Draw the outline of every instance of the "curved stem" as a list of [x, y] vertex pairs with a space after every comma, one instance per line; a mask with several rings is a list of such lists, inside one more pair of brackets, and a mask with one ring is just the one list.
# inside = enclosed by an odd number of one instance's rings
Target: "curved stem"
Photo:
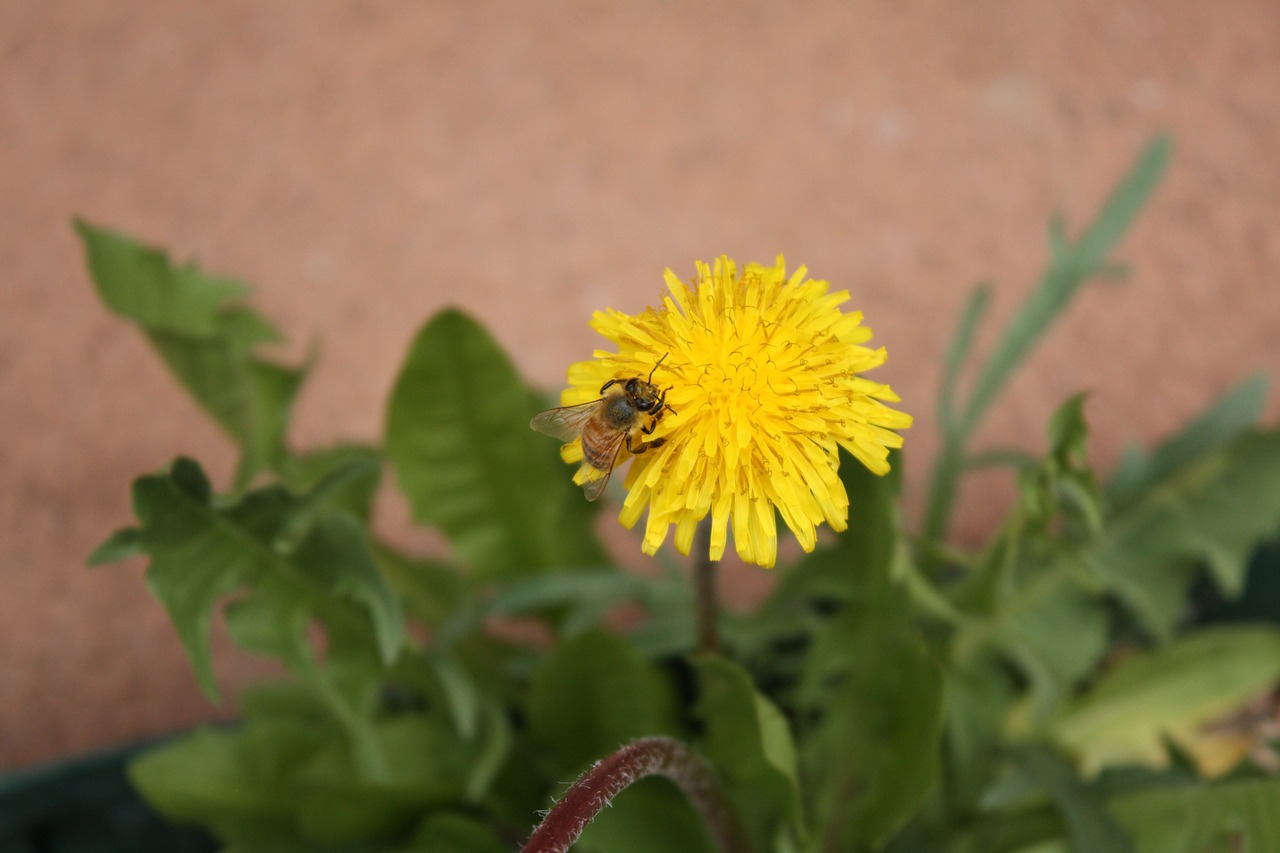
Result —
[[719, 853], [747, 853], [746, 843], [707, 762], [682, 743], [666, 737], [653, 737], [634, 741], [596, 764], [576, 781], [537, 827], [520, 853], [565, 853], [595, 816], [607, 806], [613, 798], [635, 781], [651, 775], [664, 775], [679, 787], [703, 819]]

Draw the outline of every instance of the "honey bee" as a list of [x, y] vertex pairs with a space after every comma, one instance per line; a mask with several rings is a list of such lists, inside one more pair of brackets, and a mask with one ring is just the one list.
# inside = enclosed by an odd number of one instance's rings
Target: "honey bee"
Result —
[[666, 389], [660, 389], [652, 383], [653, 373], [666, 357], [665, 354], [654, 366], [647, 378], [611, 379], [601, 387], [599, 399], [581, 404], [552, 409], [536, 415], [530, 422], [531, 429], [566, 442], [581, 438], [583, 461], [579, 472], [586, 499], [594, 501], [602, 494], [614, 467], [621, 447], [625, 446], [629, 453], [637, 455], [665, 444], [665, 437], [646, 442], [642, 436], [651, 435], [666, 411], [675, 412], [665, 402]]

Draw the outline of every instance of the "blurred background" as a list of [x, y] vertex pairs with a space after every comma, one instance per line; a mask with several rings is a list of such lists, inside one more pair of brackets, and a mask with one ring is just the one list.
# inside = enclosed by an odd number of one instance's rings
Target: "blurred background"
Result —
[[[556, 391], [568, 365], [598, 344], [585, 322], [598, 307], [636, 312], [659, 299], [664, 267], [688, 278], [697, 259], [771, 260], [778, 254], [850, 293], [891, 358], [872, 378], [892, 384], [917, 422], [906, 436], [906, 504], [914, 519], [937, 440], [933, 415], [942, 355], [963, 302], [980, 279], [996, 288], [986, 342], [1033, 284], [1045, 260], [1048, 218], [1060, 212], [1074, 234], [1153, 134], [1168, 129], [1177, 141], [1170, 172], [1118, 255], [1134, 265], [1127, 282], [1090, 287], [1013, 383], [979, 442], [1041, 449], [1047, 416], [1069, 394], [1088, 389], [1094, 460], [1106, 472], [1128, 443], [1158, 440], [1243, 376], [1280, 365], [1280, 6], [1272, 0], [1020, 0], [1013, 2], [600, 3], [113, 2], [0, 2], [0, 378], [0, 768], [23, 766], [228, 714], [201, 697], [163, 610], [147, 595], [140, 563], [86, 570], [84, 557], [115, 528], [130, 523], [129, 481], [183, 453], [197, 456], [224, 487], [236, 462], [230, 445], [176, 385], [136, 332], [97, 302], [70, 218], [119, 229], [255, 287], [255, 302], [291, 339], [278, 356], [296, 363], [319, 341], [319, 362], [297, 405], [292, 441], [301, 448], [380, 436], [387, 394], [415, 330], [440, 307], [462, 306], [493, 332], [531, 382]], [[955, 535], [978, 543], [1007, 506], [1009, 488], [993, 476], [965, 491]], [[253, 678], [261, 666], [221, 651], [218, 666], [228, 688]], [[383, 524], [430, 549], [389, 496]], [[726, 585], [759, 583], [758, 568], [723, 573]]]

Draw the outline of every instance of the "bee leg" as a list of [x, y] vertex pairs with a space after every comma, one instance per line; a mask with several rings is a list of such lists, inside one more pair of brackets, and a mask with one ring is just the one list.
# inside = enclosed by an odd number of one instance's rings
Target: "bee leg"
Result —
[[602, 394], [610, 387], [619, 381], [616, 379], [609, 379], [600, 389], [600, 394]]
[[[629, 452], [634, 455], [638, 455], [645, 452], [650, 449], [662, 446], [666, 442], [666, 438], [661, 438], [647, 442], [638, 442], [633, 446], [631, 434], [628, 434], [626, 438], [626, 447]], [[647, 434], [653, 432], [652, 428], [647, 430], [642, 427], [642, 431]]]

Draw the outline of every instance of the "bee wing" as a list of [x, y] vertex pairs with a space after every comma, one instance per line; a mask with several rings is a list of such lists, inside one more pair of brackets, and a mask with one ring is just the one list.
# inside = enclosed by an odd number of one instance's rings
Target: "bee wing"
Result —
[[626, 431], [617, 431], [616, 437], [612, 439], [608, 466], [604, 468], [598, 468], [584, 460], [574, 481], [582, 483], [584, 490], [584, 495], [588, 501], [595, 501], [600, 497], [608, 483], [613, 469], [617, 463], [617, 457], [627, 435]]
[[580, 437], [583, 425], [594, 412], [600, 401], [596, 400], [581, 404], [551, 409], [535, 415], [530, 422], [530, 426], [533, 430], [565, 442], [572, 442]]

